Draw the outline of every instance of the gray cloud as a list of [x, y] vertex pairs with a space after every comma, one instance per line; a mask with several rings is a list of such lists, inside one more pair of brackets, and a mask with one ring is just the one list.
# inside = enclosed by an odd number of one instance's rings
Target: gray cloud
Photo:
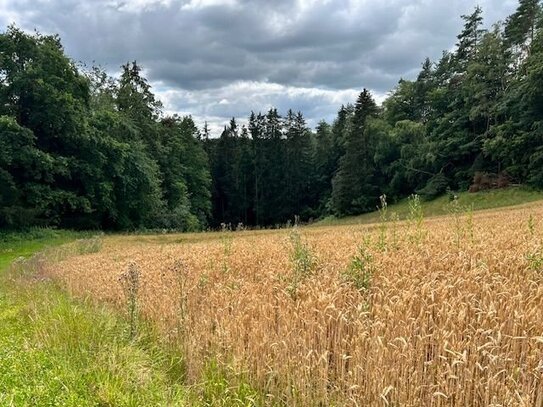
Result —
[[451, 49], [462, 26], [460, 15], [470, 13], [477, 3], [482, 6], [489, 24], [504, 18], [516, 8], [516, 0], [380, 0], [93, 0], [3, 0], [0, 4], [0, 25], [14, 22], [23, 29], [60, 34], [68, 54], [75, 60], [89, 63], [96, 62], [114, 73], [123, 62], [135, 59], [144, 66], [147, 75], [169, 112], [193, 113], [197, 120], [209, 120], [217, 127], [231, 116], [246, 117], [250, 110], [264, 110], [272, 105], [284, 111], [289, 108], [303, 111], [312, 126], [322, 118], [331, 120], [341, 103], [352, 102], [362, 87], [371, 88], [380, 100], [395, 85], [400, 77], [413, 79], [425, 57], [438, 59], [443, 49]]

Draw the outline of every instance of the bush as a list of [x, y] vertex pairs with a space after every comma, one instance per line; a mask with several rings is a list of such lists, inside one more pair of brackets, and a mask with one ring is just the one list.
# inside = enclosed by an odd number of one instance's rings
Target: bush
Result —
[[416, 193], [421, 196], [425, 200], [431, 200], [436, 198], [446, 192], [449, 185], [449, 179], [440, 173], [433, 176], [422, 189], [417, 190]]

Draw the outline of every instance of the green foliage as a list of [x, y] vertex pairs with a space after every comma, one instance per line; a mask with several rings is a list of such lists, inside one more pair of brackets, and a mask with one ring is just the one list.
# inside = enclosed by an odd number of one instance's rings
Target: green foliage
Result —
[[541, 3], [539, 0], [519, 0], [519, 5], [515, 13], [508, 17], [505, 27], [505, 36], [507, 45], [511, 47], [517, 47], [519, 52], [529, 48], [534, 39], [536, 33], [538, 22], [540, 21], [542, 12]]
[[[473, 209], [472, 211], [473, 206], [466, 208], [460, 204], [458, 198], [456, 198], [449, 202], [448, 212], [454, 220], [454, 229], [455, 241], [457, 248], [460, 248], [462, 242], [465, 236], [466, 232], [470, 234], [473, 241], [473, 222], [472, 217]], [[467, 213], [467, 219], [465, 223], [463, 221], [463, 215]]]
[[423, 227], [424, 213], [421, 201], [419, 195], [413, 194], [408, 199], [408, 209], [409, 207], [408, 219], [407, 217], [409, 223], [413, 229], [413, 234], [411, 238], [418, 243], [420, 243], [425, 233]]
[[211, 163], [213, 184], [212, 189], [213, 213], [213, 226], [219, 227], [221, 223], [236, 225], [277, 225], [284, 224], [295, 216], [299, 216], [305, 220], [315, 216], [317, 206], [323, 205], [316, 190], [317, 186], [324, 188], [324, 183], [319, 183], [317, 171], [315, 167], [315, 149], [314, 140], [302, 114], [289, 110], [285, 117], [281, 117], [276, 109], [270, 109], [266, 115], [251, 113], [248, 127], [243, 126], [239, 129], [235, 119], [231, 120], [218, 139], [204, 141]]
[[120, 79], [111, 79], [97, 68], [85, 74], [66, 56], [57, 36], [31, 35], [10, 26], [0, 37], [0, 79], [0, 227], [18, 228], [36, 225], [57, 225], [80, 229], [128, 229], [157, 227], [181, 230], [196, 230], [206, 225], [210, 210], [210, 179], [206, 154], [197, 139], [197, 130], [191, 118], [166, 118], [160, 120], [160, 102], [156, 100], [146, 79], [141, 76], [141, 67], [135, 63], [123, 65]]
[[27, 166], [39, 158], [39, 152], [35, 145], [35, 138], [31, 131], [23, 128], [17, 124], [15, 120], [6, 116], [0, 116], [0, 157], [0, 227], [11, 227], [15, 225], [20, 225], [31, 224], [33, 219], [37, 214], [38, 210], [33, 208], [31, 203], [27, 204], [23, 195], [25, 189], [32, 190], [34, 186], [30, 181], [24, 183], [17, 177], [16, 168]]
[[426, 200], [431, 200], [436, 198], [446, 192], [449, 185], [449, 180], [441, 173], [439, 173], [428, 180], [428, 181], [424, 188], [422, 188], [416, 191], [419, 196]]
[[480, 27], [481, 27], [483, 21], [482, 14], [482, 10], [478, 5], [472, 13], [473, 14], [461, 16], [464, 21], [464, 28], [457, 38], [458, 39], [457, 48], [455, 56], [455, 62], [462, 73], [465, 72], [470, 61], [476, 57], [478, 45], [481, 37], [484, 32]]
[[291, 257], [291, 261], [293, 262], [295, 274], [302, 277], [306, 277], [310, 275], [315, 264], [315, 260], [307, 244], [303, 241], [300, 233], [297, 228], [294, 228], [289, 236], [292, 248]]
[[97, 253], [101, 251], [103, 244], [103, 242], [100, 236], [95, 236], [90, 238], [84, 239], [79, 239], [76, 241], [77, 249], [78, 254], [88, 254]]
[[368, 129], [367, 121], [376, 116], [378, 109], [369, 91], [364, 89], [357, 100], [349, 131], [346, 138], [345, 153], [340, 160], [338, 170], [332, 181], [332, 197], [331, 201], [334, 214], [342, 216], [359, 214], [373, 209], [378, 201], [378, 189], [374, 175], [375, 171], [374, 155], [375, 143], [372, 137], [373, 135]]
[[293, 299], [297, 299], [299, 285], [313, 273], [316, 265], [316, 259], [307, 243], [303, 241], [302, 237], [297, 227], [295, 227], [289, 232], [289, 237], [291, 248], [290, 259], [293, 265], [293, 268], [291, 276], [291, 282], [288, 288], [289, 293]]
[[371, 285], [372, 278], [375, 272], [375, 267], [373, 257], [368, 249], [369, 241], [365, 241], [364, 243], [358, 246], [358, 252], [351, 260], [347, 268], [342, 275], [345, 281], [354, 285], [355, 288], [360, 291], [365, 291], [369, 289]]
[[527, 262], [528, 260], [529, 269], [535, 272], [542, 273], [543, 275], [543, 250], [539, 249], [527, 254], [526, 257]]
[[198, 391], [193, 404], [202, 406], [217, 407], [254, 407], [263, 405], [264, 399], [261, 394], [251, 386], [243, 376], [234, 372], [227, 368], [220, 365], [216, 360], [210, 359], [206, 364], [203, 376], [202, 387], [200, 391]]
[[416, 224], [417, 228], [421, 226], [424, 218], [423, 210], [420, 198], [418, 195], [414, 194], [409, 197], [408, 199], [409, 215], [408, 219]]
[[[57, 223], [76, 214], [89, 214], [92, 210], [91, 200], [84, 192], [85, 185], [81, 181], [93, 165], [88, 156], [91, 147], [87, 133], [87, 113], [89, 98], [89, 86], [87, 78], [79, 73], [75, 65], [64, 54], [58, 37], [36, 34], [31, 36], [11, 26], [5, 33], [0, 34], [0, 47], [3, 51], [0, 57], [0, 75], [3, 79], [0, 94], [0, 115], [10, 117], [2, 119], [0, 127], [3, 142], [11, 143], [14, 152], [9, 159], [1, 177], [11, 190], [10, 199], [14, 205], [8, 213], [8, 220], [11, 227]], [[17, 134], [15, 138], [4, 138], [7, 132]], [[10, 173], [7, 181], [5, 171]], [[30, 215], [25, 221], [25, 215]]]

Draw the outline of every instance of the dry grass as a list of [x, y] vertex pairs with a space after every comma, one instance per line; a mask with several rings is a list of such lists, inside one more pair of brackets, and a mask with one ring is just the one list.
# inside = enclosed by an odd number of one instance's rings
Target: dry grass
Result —
[[[76, 296], [88, 296], [126, 309], [126, 299], [117, 278], [134, 261], [141, 271], [137, 305], [142, 316], [155, 322], [167, 338], [182, 348], [187, 356], [187, 381], [198, 384], [208, 358], [240, 373], [266, 396], [266, 404], [300, 405], [423, 406], [543, 406], [543, 223], [543, 206], [535, 204], [520, 208], [452, 216], [423, 222], [423, 230], [416, 230], [416, 222], [386, 226], [385, 244], [378, 238], [383, 229], [376, 226], [322, 227], [289, 231], [244, 232], [160, 237], [106, 237], [102, 252], [70, 258], [48, 270]], [[371, 272], [360, 285], [352, 283], [358, 267]], [[392, 245], [392, 233], [398, 236]]]

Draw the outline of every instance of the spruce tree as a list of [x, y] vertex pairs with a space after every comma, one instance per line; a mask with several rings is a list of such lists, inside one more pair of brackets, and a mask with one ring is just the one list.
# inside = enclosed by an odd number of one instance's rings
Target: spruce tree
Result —
[[332, 200], [331, 205], [334, 213], [340, 216], [357, 214], [374, 209], [378, 202], [379, 188], [374, 182], [375, 168], [373, 158], [374, 146], [372, 137], [367, 127], [367, 120], [377, 115], [378, 109], [370, 92], [365, 88], [359, 96], [356, 103], [351, 125], [346, 144], [346, 152], [340, 160], [339, 169], [333, 180]]
[[542, 8], [540, 0], [519, 0], [519, 4], [515, 12], [507, 19], [504, 32], [506, 45], [511, 48], [517, 58], [522, 59], [529, 54], [536, 35], [537, 28], [541, 21], [542, 15]]
[[482, 10], [478, 5], [472, 14], [468, 15], [462, 15], [461, 17], [464, 21], [464, 28], [457, 38], [458, 39], [457, 48], [455, 55], [455, 61], [457, 66], [457, 72], [462, 73], [466, 71], [468, 64], [476, 57], [478, 46], [484, 32], [484, 31], [481, 27], [483, 21]]

